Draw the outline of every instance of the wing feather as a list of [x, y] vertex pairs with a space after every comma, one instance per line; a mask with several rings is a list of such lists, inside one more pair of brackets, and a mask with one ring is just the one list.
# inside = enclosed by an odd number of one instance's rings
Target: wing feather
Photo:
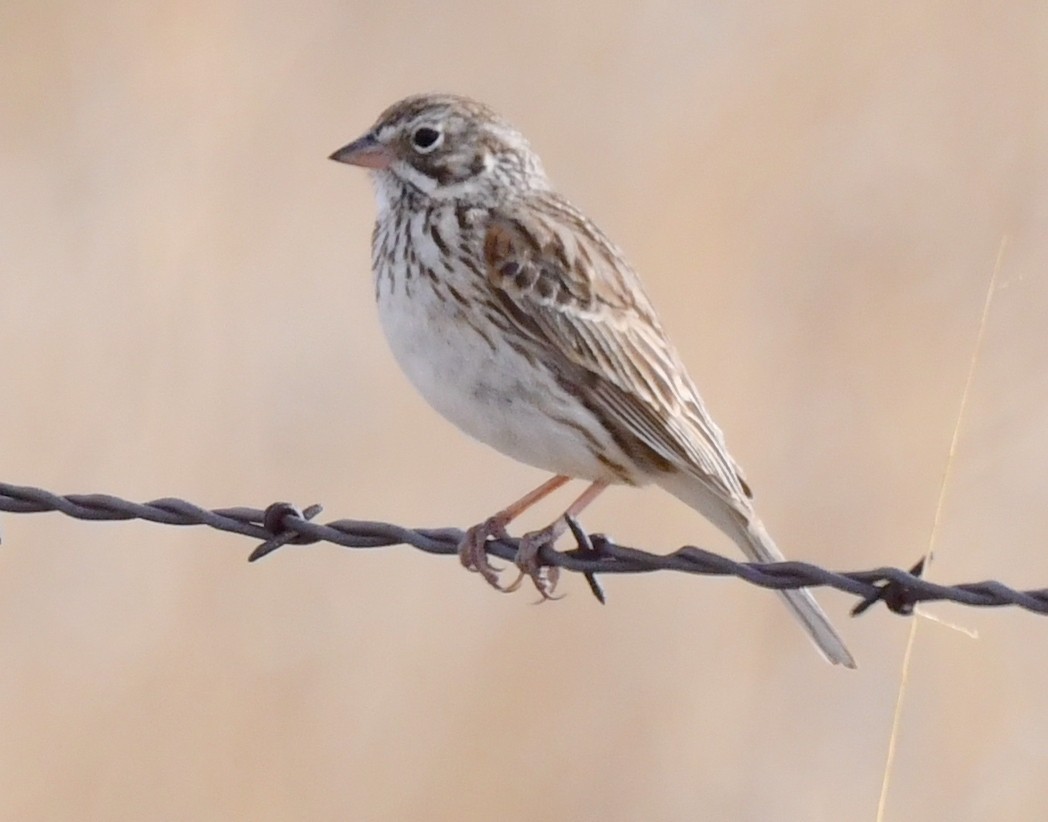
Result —
[[574, 208], [553, 194], [544, 193], [514, 207], [505, 207], [492, 215], [486, 233], [484, 250], [487, 276], [502, 304], [521, 331], [540, 347], [544, 359], [555, 367], [559, 364], [583, 370], [587, 397], [622, 428], [673, 467], [700, 478], [722, 497], [740, 503], [751, 495], [739, 469], [728, 453], [720, 429], [713, 423], [674, 349], [667, 339], [634, 271], [613, 244]]

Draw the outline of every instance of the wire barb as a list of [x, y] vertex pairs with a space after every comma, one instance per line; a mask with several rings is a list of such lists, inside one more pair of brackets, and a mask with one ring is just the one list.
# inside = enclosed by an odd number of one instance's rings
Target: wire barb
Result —
[[[584, 575], [595, 597], [604, 603], [604, 592], [595, 577], [600, 574], [629, 574], [668, 571], [711, 576], [732, 576], [760, 587], [778, 590], [806, 587], [829, 587], [860, 599], [852, 614], [860, 614], [877, 602], [884, 602], [892, 613], [910, 614], [919, 602], [948, 601], [974, 607], [1016, 606], [1032, 613], [1048, 615], [1048, 589], [1016, 590], [994, 580], [950, 586], [935, 584], [921, 578], [923, 561], [908, 572], [897, 568], [879, 568], [866, 571], [834, 572], [806, 562], [744, 563], [692, 546], [685, 546], [663, 556], [621, 545], [602, 534], [587, 534], [575, 520], [567, 520], [578, 546], [562, 552], [545, 546], [538, 556], [545, 565]], [[0, 483], [0, 511], [15, 513], [59, 512], [73, 518], [94, 521], [139, 519], [167, 525], [201, 525], [263, 541], [248, 556], [252, 562], [287, 544], [302, 545], [323, 542], [359, 549], [406, 545], [430, 554], [455, 555], [465, 532], [456, 528], [413, 529], [382, 522], [341, 519], [324, 524], [311, 521], [323, 509], [317, 504], [300, 511], [289, 503], [275, 503], [264, 509], [240, 507], [209, 510], [177, 498], [164, 498], [139, 504], [108, 495], [60, 495], [37, 488]], [[519, 542], [515, 537], [488, 541], [488, 554], [507, 560], [514, 559]]]
[[276, 502], [267, 507], [263, 513], [262, 524], [266, 531], [274, 534], [273, 538], [258, 546], [248, 557], [249, 562], [255, 561], [288, 543], [303, 544], [315, 541], [303, 538], [293, 528], [294, 521], [310, 521], [324, 509], [320, 504], [310, 505], [304, 512], [287, 502]]
[[[909, 600], [909, 589], [903, 584], [894, 581], [891, 581], [877, 585], [877, 594], [864, 599], [852, 609], [851, 616], [859, 616], [879, 601], [884, 602], [887, 608], [893, 612], [902, 615], [912, 615], [916, 606], [915, 602]], [[920, 578], [923, 573], [927, 556], [922, 556], [920, 560], [910, 569], [909, 573], [916, 578]]]
[[[575, 516], [565, 514], [565, 520], [577, 543], [576, 553], [581, 556], [599, 556], [599, 551], [594, 547], [593, 538], [583, 529]], [[596, 578], [594, 572], [583, 572], [592, 594], [602, 605], [607, 603], [603, 588]], [[600, 538], [600, 535], [595, 535], [595, 538]]]

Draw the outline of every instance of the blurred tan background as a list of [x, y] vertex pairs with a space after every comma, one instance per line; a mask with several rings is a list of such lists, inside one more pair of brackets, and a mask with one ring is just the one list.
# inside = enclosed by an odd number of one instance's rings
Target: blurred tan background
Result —
[[[560, 187], [626, 248], [757, 492], [763, 518], [789, 555], [844, 569], [911, 564], [925, 549], [985, 293], [1003, 235], [1009, 237], [945, 510], [933, 578], [954, 583], [994, 577], [1024, 588], [1046, 585], [1048, 162], [1048, 7], [1043, 3], [584, 3], [124, 3], [7, 1], [0, 6], [0, 388], [0, 480], [68, 492], [108, 492], [140, 501], [173, 494], [209, 507], [324, 502], [327, 516], [467, 527], [543, 478], [462, 437], [415, 396], [389, 356], [372, 307], [368, 244], [374, 208], [366, 175], [325, 160], [400, 95], [438, 88], [490, 102], [527, 133]], [[908, 623], [881, 610], [851, 621], [849, 597], [821, 595], [861, 663], [855, 674], [823, 665], [775, 597], [739, 583], [656, 575], [605, 580], [610, 604], [597, 606], [578, 577], [564, 580], [565, 600], [537, 608], [530, 592], [501, 597], [450, 560], [399, 548], [352, 552], [328, 546], [284, 550], [252, 567], [249, 541], [211, 531], [135, 523], [81, 523], [55, 515], [0, 515], [0, 819], [840, 820], [874, 818]], [[1041, 818], [1048, 798], [1048, 623], [1029, 614], [938, 605], [928, 610], [980, 632], [978, 641], [925, 620], [918, 633], [887, 819]], [[657, 490], [608, 492], [584, 522], [627, 543], [665, 551], [687, 542], [731, 550], [697, 515]], [[554, 503], [525, 524], [542, 525]]]

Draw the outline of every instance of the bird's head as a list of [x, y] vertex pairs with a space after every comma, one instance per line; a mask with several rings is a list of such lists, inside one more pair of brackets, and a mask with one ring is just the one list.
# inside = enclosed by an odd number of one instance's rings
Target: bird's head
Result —
[[499, 199], [515, 192], [548, 187], [545, 173], [537, 156], [520, 133], [485, 105], [464, 97], [442, 94], [424, 94], [406, 98], [389, 107], [365, 134], [332, 154], [330, 159], [371, 169], [380, 194], [392, 199], [406, 192], [437, 200]]

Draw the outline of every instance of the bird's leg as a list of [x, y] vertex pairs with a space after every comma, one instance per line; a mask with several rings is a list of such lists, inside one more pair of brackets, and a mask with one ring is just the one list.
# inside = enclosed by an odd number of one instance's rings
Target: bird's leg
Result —
[[524, 535], [521, 539], [515, 561], [520, 571], [518, 578], [503, 590], [512, 591], [517, 589], [526, 575], [530, 578], [544, 600], [551, 599], [559, 576], [559, 569], [551, 566], [545, 574], [538, 560], [538, 553], [544, 545], [552, 545], [568, 528], [568, 517], [575, 518], [607, 488], [608, 482], [596, 481], [591, 484], [567, 509], [559, 518], [545, 528]]
[[467, 569], [479, 572], [488, 583], [501, 590], [506, 590], [499, 583], [497, 570], [488, 559], [485, 545], [489, 537], [502, 538], [507, 536], [506, 527], [509, 523], [529, 508], [568, 482], [570, 478], [563, 475], [556, 475], [524, 496], [485, 521], [468, 529], [458, 548], [458, 554], [461, 562]]

